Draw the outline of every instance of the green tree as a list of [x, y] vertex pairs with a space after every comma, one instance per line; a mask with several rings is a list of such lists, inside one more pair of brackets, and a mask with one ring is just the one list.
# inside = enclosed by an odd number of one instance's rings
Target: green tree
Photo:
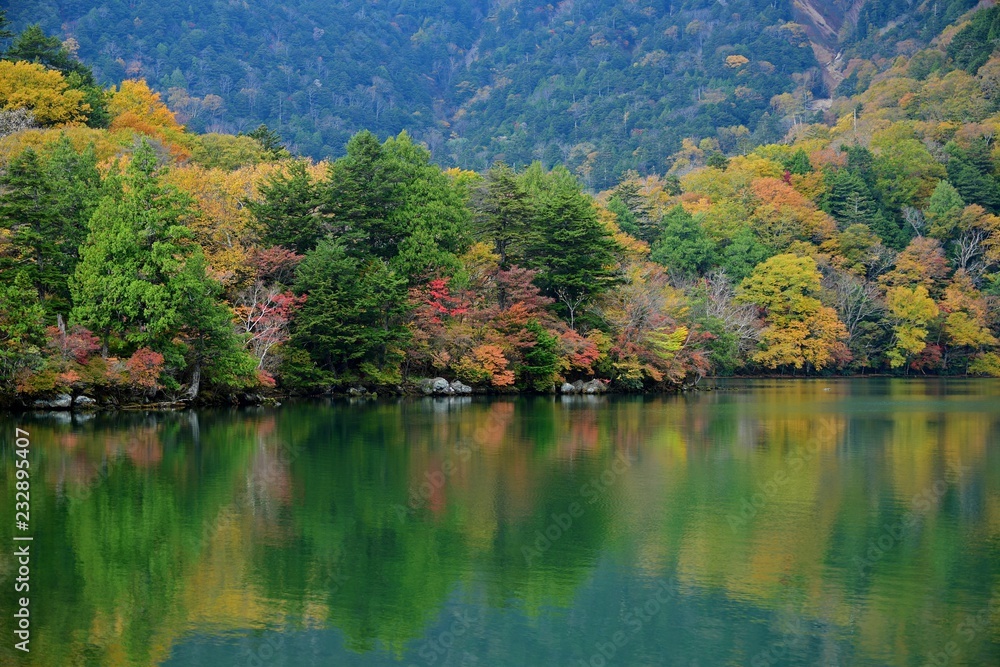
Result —
[[473, 204], [475, 210], [474, 221], [476, 236], [492, 245], [494, 252], [500, 257], [500, 268], [506, 270], [513, 264], [519, 263], [524, 255], [525, 246], [529, 243], [532, 232], [532, 221], [535, 215], [533, 202], [510, 166], [500, 163], [493, 166], [487, 173], [483, 182], [474, 195]]
[[528, 250], [527, 265], [540, 271], [535, 281], [546, 294], [558, 300], [558, 306], [568, 318], [572, 328], [578, 310], [612, 283], [615, 242], [609, 232], [599, 221], [592, 201], [581, 189], [575, 178], [563, 166], [546, 173], [539, 163], [534, 163], [522, 176], [525, 188], [535, 201], [533, 227], [538, 235]]
[[650, 259], [667, 267], [669, 271], [679, 276], [693, 276], [702, 275], [713, 267], [717, 261], [715, 243], [707, 236], [699, 221], [679, 205], [672, 208], [665, 214], [661, 223], [662, 232], [659, 240], [653, 246]]
[[41, 360], [41, 350], [45, 344], [44, 310], [38, 300], [37, 293], [28, 275], [20, 270], [11, 280], [0, 283], [0, 394], [9, 392], [13, 387], [13, 379], [20, 369], [36, 367]]
[[803, 175], [812, 171], [812, 166], [808, 156], [804, 150], [799, 148], [783, 162], [783, 165], [789, 173], [797, 175]]
[[[619, 224], [623, 230], [637, 238], [651, 244], [659, 237], [659, 231], [657, 222], [653, 217], [646, 200], [641, 193], [637, 182], [638, 174], [634, 172], [627, 172], [614, 190], [612, 198], [609, 202], [609, 209], [619, 215]], [[613, 208], [612, 203], [621, 204]], [[625, 224], [621, 224], [624, 216]]]
[[949, 182], [953, 185], [966, 203], [980, 204], [992, 213], [1000, 213], [1000, 182], [993, 174], [993, 166], [990, 160], [978, 160], [974, 151], [967, 151], [952, 142], [945, 147], [949, 157], [946, 167]]
[[719, 264], [729, 276], [738, 281], [748, 276], [754, 267], [774, 254], [774, 250], [760, 241], [750, 226], [741, 228], [722, 249]]
[[[11, 24], [6, 15], [6, 9], [0, 9], [0, 44], [14, 37], [14, 33], [10, 29]], [[5, 49], [0, 49], [0, 57], [4, 57]]]
[[414, 282], [439, 267], [457, 267], [456, 255], [467, 247], [469, 232], [469, 214], [459, 187], [451, 182], [430, 159], [430, 152], [415, 144], [405, 132], [381, 145], [371, 132], [362, 132], [351, 139], [347, 147], [347, 155], [332, 164], [324, 193], [324, 212], [328, 215], [335, 235], [344, 239], [346, 250], [359, 257], [373, 256], [391, 262], [395, 270]]
[[[861, 168], [856, 171], [848, 169], [839, 169], [827, 173], [828, 191], [824, 198], [822, 208], [832, 215], [842, 229], [857, 224], [865, 224], [879, 236], [886, 245], [897, 249], [904, 246], [908, 239], [904, 230], [881, 211], [869, 185], [860, 174]], [[858, 158], [858, 162], [867, 163], [866, 159]]]
[[47, 156], [29, 148], [13, 159], [0, 177], [0, 228], [9, 230], [13, 251], [8, 258], [0, 259], [0, 269], [13, 264], [22, 267], [35, 287], [51, 322], [57, 313], [68, 314], [70, 307], [70, 296], [67, 278], [75, 268], [79, 247], [86, 234], [86, 223], [92, 213], [99, 190], [99, 178], [93, 149], [89, 148], [81, 154], [76, 153], [66, 138], [62, 137], [48, 152]]
[[1000, 7], [990, 7], [975, 14], [969, 24], [957, 33], [948, 45], [948, 55], [953, 58], [958, 66], [973, 74], [988, 60], [995, 48], [996, 42], [1000, 37]]
[[245, 383], [256, 364], [243, 350], [231, 324], [231, 310], [217, 300], [221, 289], [216, 281], [207, 275], [203, 251], [181, 220], [188, 214], [188, 200], [159, 184], [156, 172], [156, 155], [144, 140], [134, 153], [123, 176], [110, 176], [106, 191], [90, 221], [89, 234], [80, 251], [80, 260], [70, 285], [75, 304], [71, 319], [99, 334], [106, 350], [126, 355], [143, 346], [161, 353], [173, 369], [188, 377], [188, 397], [196, 398], [202, 378], [225, 386]]
[[55, 192], [49, 179], [43, 160], [35, 150], [28, 148], [12, 160], [0, 178], [0, 226], [9, 231], [13, 257], [3, 257], [4, 268], [10, 276], [14, 267], [24, 267], [21, 271], [35, 288], [38, 296], [45, 297], [59, 290], [59, 282], [66, 279], [60, 272], [57, 259], [58, 228], [59, 224]]
[[265, 124], [261, 124], [257, 128], [246, 135], [258, 142], [261, 147], [265, 152], [269, 159], [276, 160], [285, 159], [292, 156], [284, 147], [280, 135]]
[[947, 180], [940, 179], [927, 203], [926, 215], [930, 225], [930, 234], [943, 241], [950, 240], [957, 230], [962, 211], [966, 204], [957, 190]]
[[376, 258], [364, 261], [350, 254], [342, 240], [325, 238], [310, 252], [298, 267], [295, 288], [296, 293], [308, 295], [294, 322], [292, 340], [293, 346], [308, 352], [313, 363], [329, 376], [330, 381], [349, 381], [365, 368], [368, 375], [394, 370], [401, 358], [400, 351], [408, 335], [403, 323], [407, 311], [406, 280], [395, 273], [384, 260]]
[[324, 221], [319, 214], [319, 189], [308, 174], [305, 161], [293, 161], [288, 168], [288, 174], [278, 171], [260, 187], [261, 200], [250, 203], [249, 207], [261, 231], [261, 241], [269, 246], [282, 246], [299, 254], [303, 254], [314, 248], [325, 233]]
[[532, 320], [524, 328], [534, 336], [534, 344], [523, 353], [523, 364], [520, 368], [524, 384], [537, 391], [550, 391], [558, 374], [558, 340], [555, 335], [545, 330], [537, 320]]

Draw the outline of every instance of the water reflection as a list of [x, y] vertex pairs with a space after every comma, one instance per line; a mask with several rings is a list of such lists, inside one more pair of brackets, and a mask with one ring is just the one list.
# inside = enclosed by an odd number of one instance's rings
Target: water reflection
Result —
[[[925, 665], [954, 643], [947, 665], [986, 664], [1000, 654], [1000, 386], [989, 381], [868, 381], [746, 382], [678, 397], [469, 399], [296, 403], [276, 409], [77, 418], [38, 416], [19, 422], [32, 432], [32, 521], [36, 531], [33, 579], [33, 652], [18, 661], [38, 665], [270, 664], [423, 665], [738, 664]], [[12, 420], [0, 424], [6, 494], [13, 495]], [[11, 596], [13, 570], [7, 552], [0, 561], [0, 589]], [[0, 531], [10, 544], [12, 518], [7, 504]], [[15, 658], [9, 645], [0, 648], [3, 664]], [[11, 637], [10, 618], [0, 624]]]

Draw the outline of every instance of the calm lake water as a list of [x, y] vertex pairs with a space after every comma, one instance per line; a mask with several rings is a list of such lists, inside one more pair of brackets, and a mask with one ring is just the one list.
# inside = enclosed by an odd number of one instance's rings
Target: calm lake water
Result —
[[[3, 508], [0, 524], [0, 663], [44, 665], [297, 666], [523, 666], [1000, 665], [1000, 381], [872, 380], [732, 382], [724, 390], [673, 397], [603, 397], [300, 402], [273, 409], [92, 416], [0, 417]], [[14, 424], [31, 433], [31, 653], [14, 652]]]

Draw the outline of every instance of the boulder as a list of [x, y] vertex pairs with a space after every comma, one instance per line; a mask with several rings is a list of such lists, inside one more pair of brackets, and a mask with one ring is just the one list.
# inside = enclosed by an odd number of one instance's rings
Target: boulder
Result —
[[450, 388], [457, 394], [472, 394], [472, 387], [463, 383], [459, 380], [456, 379], [450, 383]]
[[448, 396], [463, 392], [458, 391], [455, 387], [465, 387], [465, 385], [457, 381], [450, 384], [445, 378], [438, 377], [430, 379], [424, 379], [420, 381], [419, 385], [424, 395]]
[[573, 393], [582, 393], [584, 388], [584, 382], [580, 380], [576, 380], [572, 385], [574, 389]]
[[90, 397], [81, 395], [76, 397], [74, 401], [74, 406], [78, 408], [82, 408], [86, 409], [96, 407], [97, 401]]
[[348, 394], [351, 396], [363, 396], [367, 394], [367, 390], [362, 387], [350, 387], [348, 390]]
[[583, 394], [597, 394], [604, 393], [605, 389], [606, 389], [604, 383], [597, 379], [595, 379], [588, 382], [583, 385]]
[[572, 394], [579, 393], [577, 389], [574, 385], [564, 381], [560, 388], [560, 392], [563, 394]]
[[71, 408], [73, 403], [73, 398], [68, 394], [58, 394], [55, 398], [48, 400], [36, 400], [32, 406], [36, 409], [67, 410]]

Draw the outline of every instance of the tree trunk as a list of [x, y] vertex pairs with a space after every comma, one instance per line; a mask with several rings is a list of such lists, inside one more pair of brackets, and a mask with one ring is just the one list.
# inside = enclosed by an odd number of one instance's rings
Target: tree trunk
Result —
[[201, 366], [199, 360], [195, 365], [192, 375], [191, 382], [184, 396], [185, 399], [193, 401], [197, 398], [200, 386]]

